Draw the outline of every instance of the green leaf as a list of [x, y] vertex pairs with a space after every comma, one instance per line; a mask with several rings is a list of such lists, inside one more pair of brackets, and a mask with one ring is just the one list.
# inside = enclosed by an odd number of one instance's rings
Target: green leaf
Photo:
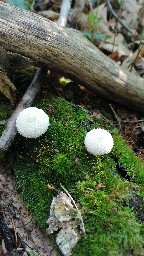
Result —
[[16, 7], [20, 7], [19, 8], [27, 10], [27, 3], [26, 5], [25, 0], [9, 0], [8, 3], [9, 4]]
[[95, 25], [96, 25], [100, 24], [103, 18], [102, 16], [98, 17], [97, 17], [95, 21]]
[[93, 29], [95, 26], [95, 16], [93, 12], [91, 10], [88, 15], [88, 17], [90, 24], [92, 27]]
[[91, 33], [85, 30], [84, 32], [83, 30], [83, 34], [89, 39], [91, 39], [92, 35]]
[[33, 11], [34, 5], [35, 5], [35, 1], [33, 0], [25, 0], [25, 2], [27, 6], [27, 10]]
[[107, 36], [104, 34], [96, 33], [93, 35], [94, 39], [102, 40], [106, 40]]

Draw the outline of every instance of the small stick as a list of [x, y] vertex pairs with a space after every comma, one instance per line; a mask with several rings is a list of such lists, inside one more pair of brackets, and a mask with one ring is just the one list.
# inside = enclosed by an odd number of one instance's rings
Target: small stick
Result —
[[144, 122], [144, 118], [143, 120], [135, 120], [133, 121], [129, 120], [125, 120], [121, 122], [125, 123], [135, 123]]
[[65, 192], [71, 200], [77, 211], [79, 215], [81, 221], [82, 227], [81, 227], [84, 234], [85, 234], [85, 229], [82, 216], [81, 213], [78, 208], [74, 200], [67, 190], [65, 189], [63, 185], [60, 184], [60, 185]]
[[[111, 54], [113, 53], [114, 50], [114, 47], [115, 47], [115, 41], [116, 41], [117, 32], [118, 32], [118, 23], [119, 23], [120, 17], [122, 11], [122, 4], [120, 5], [120, 12], [118, 16], [118, 18], [116, 22], [116, 26], [115, 26], [114, 41], [113, 41], [113, 48], [112, 48], [112, 53]], [[122, 3], [122, 2], [121, 2]]]
[[117, 115], [111, 104], [109, 104], [110, 107], [114, 115], [114, 116], [118, 123], [119, 129], [121, 128], [121, 121], [119, 117]]
[[112, 6], [110, 2], [110, 0], [106, 0], [107, 5], [109, 9], [113, 16], [117, 19], [120, 24], [121, 22], [121, 24], [126, 30], [132, 34], [133, 34], [132, 30], [120, 19], [119, 18], [115, 11], [114, 11]]
[[61, 7], [61, 8], [58, 20], [57, 21], [57, 25], [63, 27], [65, 27], [67, 23], [68, 16], [71, 6], [71, 4], [72, 0], [63, 0]]

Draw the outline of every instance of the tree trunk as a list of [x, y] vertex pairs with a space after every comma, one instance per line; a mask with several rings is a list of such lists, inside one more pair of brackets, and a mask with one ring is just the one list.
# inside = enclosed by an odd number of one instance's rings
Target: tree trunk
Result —
[[62, 28], [53, 22], [36, 14], [16, 8], [2, 2], [0, 2], [0, 46], [9, 51], [15, 52], [30, 58], [39, 63], [39, 65], [45, 66], [69, 77], [88, 88], [110, 99], [129, 107], [139, 110], [144, 113], [144, 79], [141, 78], [129, 72], [124, 70], [118, 66], [111, 60], [101, 52], [78, 31], [68, 28]]

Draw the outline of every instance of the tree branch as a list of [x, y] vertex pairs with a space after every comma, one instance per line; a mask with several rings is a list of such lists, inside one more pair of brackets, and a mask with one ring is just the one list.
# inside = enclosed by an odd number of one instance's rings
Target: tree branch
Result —
[[41, 65], [61, 73], [94, 91], [99, 93], [101, 96], [106, 97], [114, 101], [144, 113], [144, 80], [141, 78], [121, 68], [101, 52], [78, 31], [68, 28], [63, 28], [51, 21], [36, 14], [15, 8], [4, 3], [0, 2], [0, 46], [7, 50], [19, 53], [36, 61]]
[[57, 22], [58, 26], [65, 27], [67, 23], [68, 17], [69, 12], [71, 7], [71, 1], [73, 0], [63, 0], [61, 7], [60, 14]]
[[132, 30], [121, 20], [113, 9], [112, 4], [111, 6], [110, 0], [106, 0], [107, 5], [109, 9], [112, 14], [117, 20], [120, 24], [121, 22], [121, 24], [126, 30], [132, 34], [133, 34]]

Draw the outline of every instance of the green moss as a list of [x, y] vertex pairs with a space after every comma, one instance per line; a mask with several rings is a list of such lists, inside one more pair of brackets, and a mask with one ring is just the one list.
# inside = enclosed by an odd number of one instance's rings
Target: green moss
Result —
[[[53, 96], [50, 96], [42, 102], [38, 102], [36, 105], [50, 115], [50, 125], [48, 131], [41, 137], [35, 140], [27, 140], [18, 135], [14, 145], [16, 154], [13, 155], [14, 161], [14, 170], [16, 178], [16, 183], [18, 190], [27, 206], [35, 217], [41, 228], [46, 229], [46, 221], [49, 215], [49, 209], [52, 199], [56, 192], [47, 190], [46, 185], [51, 183], [56, 189], [60, 189], [60, 182], [69, 191], [77, 203], [79, 203], [81, 208], [86, 230], [86, 234], [80, 241], [73, 252], [73, 256], [86, 256], [90, 255], [105, 256], [109, 256], [144, 255], [142, 247], [143, 233], [142, 225], [138, 219], [135, 209], [129, 207], [129, 202], [133, 195], [137, 196], [141, 199], [143, 196], [144, 174], [144, 167], [142, 161], [135, 156], [115, 129], [106, 124], [101, 120], [92, 121], [86, 111], [79, 107], [68, 103], [64, 100]], [[84, 147], [84, 139], [86, 132], [95, 127], [101, 127], [109, 130], [113, 134], [115, 145], [111, 153], [105, 156], [97, 157], [89, 154]], [[102, 185], [101, 190], [97, 185], [101, 183]], [[9, 154], [13, 152], [13, 148], [11, 148]]]

